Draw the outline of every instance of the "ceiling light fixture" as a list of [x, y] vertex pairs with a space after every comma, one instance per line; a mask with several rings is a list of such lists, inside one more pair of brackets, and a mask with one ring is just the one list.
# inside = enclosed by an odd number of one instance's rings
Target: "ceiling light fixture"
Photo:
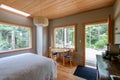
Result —
[[17, 13], [19, 14], [27, 17], [31, 15], [27, 13], [21, 11], [8, 6], [3, 4], [0, 4], [0, 8], [7, 10], [12, 12]]

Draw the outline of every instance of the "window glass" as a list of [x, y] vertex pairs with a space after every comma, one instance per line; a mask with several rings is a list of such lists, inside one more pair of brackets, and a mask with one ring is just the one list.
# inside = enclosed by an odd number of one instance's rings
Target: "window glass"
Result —
[[54, 31], [54, 39], [55, 43], [54, 41], [54, 46], [58, 48], [75, 48], [75, 26], [68, 26], [64, 27], [57, 27], [59, 28], [56, 27]]
[[64, 47], [64, 28], [56, 28], [55, 31], [55, 47]]
[[75, 48], [74, 46], [75, 44], [75, 28], [73, 27], [69, 27], [71, 28], [66, 28], [66, 47]]
[[30, 29], [31, 28], [18, 26], [6, 24], [0, 24], [0, 52], [6, 51], [17, 50], [28, 48], [32, 47], [31, 46], [31, 40], [30, 36], [31, 32], [30, 33]]

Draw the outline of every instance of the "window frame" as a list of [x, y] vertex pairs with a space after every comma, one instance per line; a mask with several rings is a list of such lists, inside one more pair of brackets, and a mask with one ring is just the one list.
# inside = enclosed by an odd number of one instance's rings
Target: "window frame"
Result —
[[13, 52], [17, 52], [27, 50], [32, 50], [33, 48], [33, 27], [31, 26], [21, 24], [17, 24], [12, 22], [2, 21], [0, 19], [0, 24], [5, 24], [17, 26], [21, 27], [25, 27], [30, 29], [30, 47], [28, 48], [24, 48], [12, 50], [6, 51], [0, 51], [0, 54], [8, 53]]
[[55, 47], [55, 35], [54, 35], [56, 27], [57, 28], [64, 28], [67, 27], [65, 28], [72, 26], [75, 28], [75, 36], [74, 37], [75, 41], [74, 48], [75, 46], [74, 50], [77, 51], [77, 24], [68, 24], [70, 25], [58, 26], [53, 26], [52, 29], [52, 47], [56, 48]]

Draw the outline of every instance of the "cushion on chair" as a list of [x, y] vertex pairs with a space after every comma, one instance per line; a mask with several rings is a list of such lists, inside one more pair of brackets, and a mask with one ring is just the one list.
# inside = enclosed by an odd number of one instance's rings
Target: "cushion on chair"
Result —
[[57, 52], [52, 52], [52, 55], [57, 55]]
[[67, 58], [71, 58], [73, 56], [69, 55], [65, 55], [64, 57]]

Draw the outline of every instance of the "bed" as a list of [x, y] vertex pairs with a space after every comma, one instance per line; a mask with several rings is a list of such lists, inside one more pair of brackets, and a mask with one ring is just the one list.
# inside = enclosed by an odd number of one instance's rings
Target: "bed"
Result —
[[0, 80], [55, 80], [57, 76], [56, 64], [55, 61], [46, 57], [41, 56], [36, 54], [30, 53], [25, 53], [23, 54], [18, 55], [2, 58], [0, 58]]

